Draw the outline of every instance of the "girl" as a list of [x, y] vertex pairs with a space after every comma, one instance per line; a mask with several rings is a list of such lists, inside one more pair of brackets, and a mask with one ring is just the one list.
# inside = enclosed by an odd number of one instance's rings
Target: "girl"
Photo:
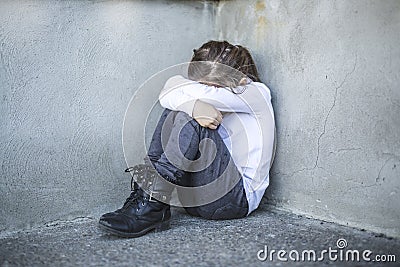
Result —
[[127, 169], [137, 181], [132, 183], [132, 192], [121, 209], [105, 214], [100, 218], [99, 225], [106, 231], [125, 237], [138, 237], [154, 229], [161, 230], [168, 228], [171, 215], [170, 208], [172, 191], [177, 188], [180, 203], [189, 214], [209, 219], [231, 219], [245, 217], [257, 208], [269, 183], [269, 169], [272, 161], [274, 142], [274, 118], [269, 89], [260, 81], [254, 61], [246, 48], [223, 41], [210, 41], [195, 50], [188, 68], [188, 79], [181, 76], [170, 77], [159, 96], [160, 103], [165, 109], [154, 132], [145, 163]]

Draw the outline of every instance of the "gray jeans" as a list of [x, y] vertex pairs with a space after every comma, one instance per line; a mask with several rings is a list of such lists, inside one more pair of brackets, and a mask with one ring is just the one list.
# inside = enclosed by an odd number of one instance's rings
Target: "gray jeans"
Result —
[[[219, 184], [218, 187], [230, 186], [231, 190], [218, 199], [207, 204], [193, 207], [185, 207], [186, 211], [191, 215], [198, 216], [209, 219], [228, 219], [241, 218], [246, 216], [248, 212], [248, 205], [241, 175], [234, 164], [229, 151], [219, 134], [217, 130], [212, 130], [201, 126], [193, 119], [189, 117], [186, 113], [173, 111], [165, 109], [161, 117], [153, 134], [148, 153], [148, 157], [160, 175], [173, 181], [179, 185], [187, 187], [197, 187], [205, 185], [212, 182], [224, 174], [228, 179], [221, 180], [226, 184]], [[207, 153], [212, 150], [209, 146], [210, 142], [200, 142], [205, 139], [211, 139], [215, 145], [216, 151], [208, 167], [198, 171], [186, 171], [170, 162], [171, 156], [167, 157], [166, 155], [172, 155], [172, 158], [179, 154], [187, 160], [194, 162], [202, 156], [208, 157]], [[234, 185], [228, 185], [233, 181], [239, 181]], [[200, 198], [205, 196], [192, 196]]]

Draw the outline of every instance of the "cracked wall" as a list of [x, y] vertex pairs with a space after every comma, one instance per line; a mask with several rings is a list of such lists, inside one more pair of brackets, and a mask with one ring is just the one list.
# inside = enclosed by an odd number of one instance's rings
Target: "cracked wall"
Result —
[[272, 91], [277, 123], [278, 147], [276, 158], [271, 174], [271, 182], [266, 201], [285, 209], [317, 218], [385, 233], [394, 236], [400, 236], [400, 41], [398, 33], [400, 29], [400, 3], [395, 1], [242, 1], [220, 1], [217, 13], [217, 34], [220, 38], [248, 46], [255, 56], [262, 78]]

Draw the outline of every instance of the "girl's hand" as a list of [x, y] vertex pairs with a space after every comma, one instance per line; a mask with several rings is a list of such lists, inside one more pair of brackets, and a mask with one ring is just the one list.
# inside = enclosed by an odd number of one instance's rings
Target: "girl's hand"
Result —
[[192, 116], [202, 127], [206, 127], [212, 129], [217, 129], [217, 128], [222, 121], [222, 115], [220, 111], [219, 111], [213, 106], [198, 99], [195, 103], [192, 114]]

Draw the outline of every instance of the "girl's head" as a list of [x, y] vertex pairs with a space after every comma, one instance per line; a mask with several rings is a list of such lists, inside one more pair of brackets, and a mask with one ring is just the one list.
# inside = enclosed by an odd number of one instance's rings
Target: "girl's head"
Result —
[[190, 79], [218, 86], [234, 88], [238, 86], [242, 80], [248, 77], [253, 81], [260, 82], [258, 75], [257, 69], [249, 52], [246, 48], [239, 45], [233, 45], [225, 41], [209, 41], [201, 46], [199, 49], [194, 49], [194, 54], [191, 60], [188, 71], [189, 77]]

